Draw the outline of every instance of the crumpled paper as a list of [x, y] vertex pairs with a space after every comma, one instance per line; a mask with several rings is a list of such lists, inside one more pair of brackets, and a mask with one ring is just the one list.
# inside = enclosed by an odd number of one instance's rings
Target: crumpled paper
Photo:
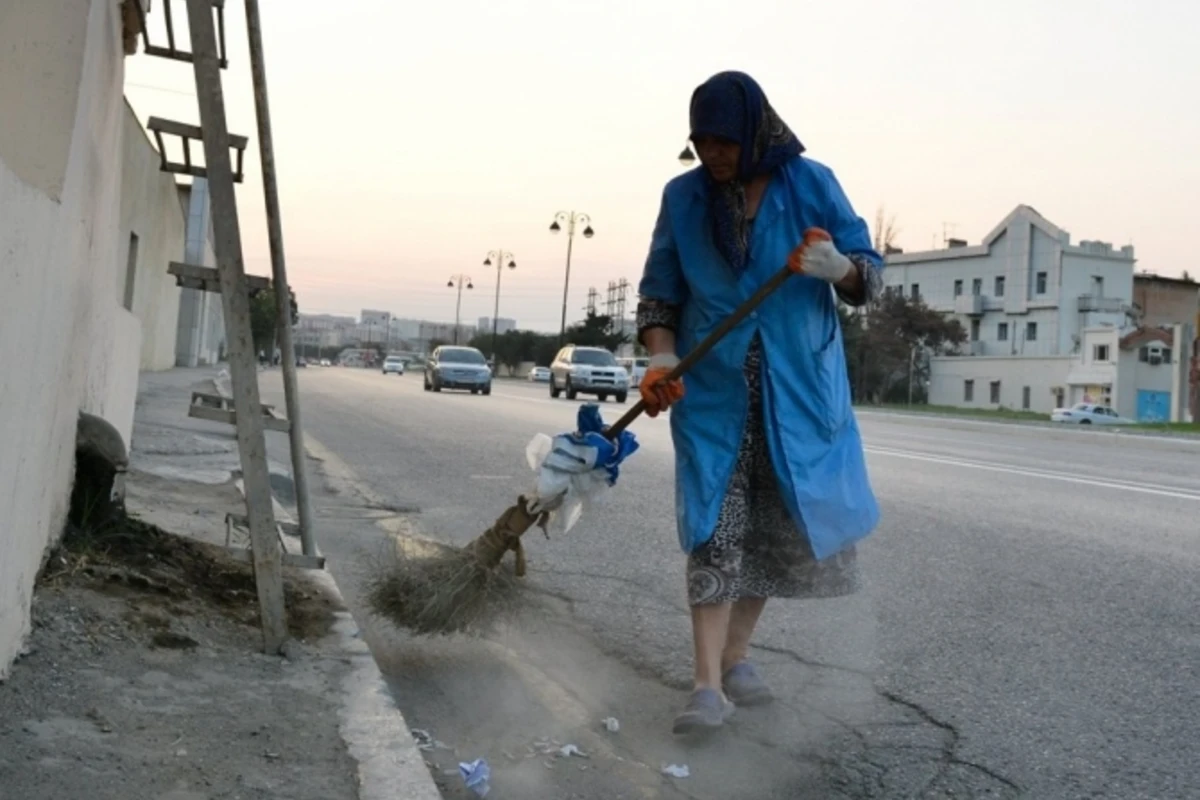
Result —
[[577, 417], [578, 431], [551, 437], [539, 433], [526, 448], [527, 462], [537, 474], [536, 485], [530, 508], [533, 512], [551, 512], [551, 524], [567, 532], [576, 524], [585, 510], [619, 479], [621, 464], [640, 447], [633, 433], [624, 431], [612, 441], [603, 433], [605, 426], [597, 404], [584, 404], [579, 410]]

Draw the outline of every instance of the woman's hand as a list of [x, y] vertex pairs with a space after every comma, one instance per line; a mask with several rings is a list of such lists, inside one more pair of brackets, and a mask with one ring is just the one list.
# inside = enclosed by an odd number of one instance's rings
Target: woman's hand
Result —
[[805, 230], [803, 242], [789, 254], [788, 267], [795, 273], [822, 279], [832, 284], [840, 284], [848, 278], [855, 269], [851, 260], [839, 252], [833, 243], [831, 236], [824, 230], [815, 227]]
[[655, 417], [661, 412], [684, 397], [684, 387], [681, 379], [667, 380], [667, 376], [679, 365], [679, 358], [673, 354], [664, 352], [651, 356], [647, 370], [642, 379], [639, 389], [648, 416]]

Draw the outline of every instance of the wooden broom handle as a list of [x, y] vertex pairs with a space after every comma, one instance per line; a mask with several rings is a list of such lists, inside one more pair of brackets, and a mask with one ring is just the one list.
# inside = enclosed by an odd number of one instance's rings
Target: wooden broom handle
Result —
[[[734, 328], [738, 325], [793, 274], [790, 268], [785, 266], [778, 271], [709, 334], [691, 351], [678, 364], [663, 380], [668, 381], [677, 380], [685, 374]], [[605, 436], [610, 439], [615, 439], [646, 410], [646, 402], [640, 398], [622, 417], [604, 431]]]

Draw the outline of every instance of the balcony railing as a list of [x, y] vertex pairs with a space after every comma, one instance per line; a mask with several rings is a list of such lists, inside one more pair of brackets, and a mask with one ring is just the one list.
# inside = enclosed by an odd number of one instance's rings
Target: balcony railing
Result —
[[1122, 313], [1126, 308], [1126, 303], [1120, 298], [1086, 294], [1078, 297], [1078, 311], [1082, 313]]
[[967, 294], [955, 296], [954, 309], [955, 313], [973, 316], [983, 315], [984, 311], [984, 299], [983, 295]]

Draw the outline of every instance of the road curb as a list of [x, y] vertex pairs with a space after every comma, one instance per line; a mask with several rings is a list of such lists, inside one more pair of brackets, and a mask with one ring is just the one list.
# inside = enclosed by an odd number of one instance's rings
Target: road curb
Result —
[[[321, 641], [322, 650], [344, 660], [350, 667], [342, 683], [342, 697], [339, 706], [339, 732], [357, 766], [358, 800], [443, 800], [401, 712], [391, 696], [382, 673], [350, 612], [334, 612], [336, 621], [330, 634]], [[344, 609], [350, 608], [336, 581], [327, 569], [301, 571], [305, 578], [319, 589], [327, 593]], [[273, 499], [277, 520], [291, 522], [290, 515]], [[218, 375], [211, 379], [219, 394], [229, 396]], [[244, 493], [242, 482], [238, 481], [238, 489]]]

